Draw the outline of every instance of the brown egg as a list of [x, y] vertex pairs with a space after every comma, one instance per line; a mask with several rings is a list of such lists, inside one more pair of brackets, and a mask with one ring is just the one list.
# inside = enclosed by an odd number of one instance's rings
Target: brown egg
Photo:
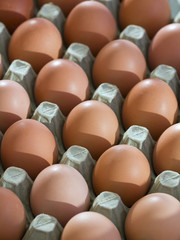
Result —
[[144, 154], [140, 150], [135, 147], [123, 144], [119, 144], [110, 148], [103, 153], [98, 160], [95, 166], [92, 177], [93, 183], [93, 187], [97, 195], [104, 191], [108, 191], [117, 193], [121, 198], [124, 204], [129, 207], [136, 201], [142, 197], [146, 194], [150, 186], [151, 177], [150, 176], [150, 166], [148, 161]]
[[66, 149], [73, 145], [79, 145], [88, 149], [90, 153], [94, 159], [98, 159], [101, 154], [110, 147], [118, 142], [119, 138], [119, 131], [120, 133], [118, 120], [113, 110], [109, 106], [104, 103], [94, 100], [89, 100], [81, 103], [76, 106], [69, 114], [66, 119], [63, 129], [63, 141]]
[[137, 0], [139, 1], [133, 0], [123, 0], [120, 6], [119, 13], [119, 23], [121, 30], [131, 24], [138, 25], [144, 28], [151, 39], [156, 33], [156, 32], [164, 26], [170, 23], [171, 19], [171, 9], [168, 0]]
[[11, 38], [8, 51], [10, 62], [16, 59], [23, 60], [31, 64], [35, 72], [39, 72], [42, 67], [47, 63], [52, 60], [59, 58], [62, 54], [62, 39], [61, 35], [59, 31], [53, 23], [46, 19], [42, 18], [33, 18], [26, 21], [19, 26], [14, 32]]
[[50, 62], [45, 65], [41, 70], [38, 75], [35, 83], [34, 92], [36, 103], [38, 104], [44, 101], [52, 102], [57, 104], [64, 115], [68, 115], [69, 112], [78, 104], [83, 101], [88, 99], [90, 95], [89, 81], [83, 69], [77, 64], [72, 61], [63, 59], [58, 59]]
[[85, 240], [83, 239], [90, 240], [111, 240], [109, 239], [116, 240], [121, 240], [121, 237], [117, 228], [116, 227], [108, 218], [101, 214], [96, 212], [87, 212], [87, 211], [78, 214], [71, 218], [66, 225], [62, 233], [61, 240]]
[[160, 240], [160, 239], [167, 240], [176, 240], [180, 239], [180, 230], [179, 226], [180, 218], [180, 204], [178, 200], [172, 196], [168, 194], [164, 193], [153, 193], [145, 196], [136, 202], [130, 209], [127, 215], [125, 222], [125, 234], [127, 240], [147, 239]]
[[178, 105], [176, 97], [174, 93], [170, 87], [167, 83], [159, 79], [145, 79], [134, 86], [129, 93], [125, 99], [122, 109], [122, 119], [125, 129], [128, 129], [130, 126], [135, 125], [146, 127], [149, 131], [154, 140], [157, 140], [164, 131], [173, 124], [176, 123], [178, 115]]
[[90, 199], [89, 191], [88, 186], [85, 180], [81, 174], [77, 170], [70, 166], [63, 164], [55, 164], [50, 166], [45, 169], [38, 175], [33, 184], [30, 196], [30, 202], [33, 213], [37, 215], [41, 213], [45, 213], [55, 217], [60, 223], [63, 226], [75, 215], [81, 212], [88, 210]]
[[171, 170], [180, 173], [180, 147], [179, 149], [180, 143], [180, 123], [178, 123], [171, 126], [165, 130], [158, 140], [155, 146], [153, 156], [153, 163], [154, 169], [157, 175], [166, 170]]
[[116, 85], [119, 89], [123, 97], [125, 97], [132, 87], [146, 76], [146, 62], [144, 57], [142, 53], [138, 47], [133, 43], [127, 40], [118, 39], [110, 42], [104, 47], [101, 50], [97, 56], [94, 63], [92, 72], [94, 85], [97, 87], [102, 83], [106, 83], [105, 82]]
[[4, 68], [3, 60], [1, 54], [0, 55], [0, 79], [2, 79]]
[[112, 14], [108, 8], [100, 2], [94, 1], [86, 1], [81, 3], [74, 7], [68, 16], [65, 23], [64, 30], [64, 37], [66, 45], [67, 46], [74, 42], [82, 43], [88, 46], [95, 57], [100, 49], [109, 42], [117, 37], [117, 26], [114, 18]]
[[10, 33], [13, 33], [16, 28], [22, 23], [32, 17], [33, 17], [34, 13], [34, 1], [32, 0], [0, 0], [0, 22], [3, 22]]
[[3, 187], [0, 187], [0, 239], [5, 240], [21, 240], [25, 231], [26, 225], [26, 217], [24, 207], [22, 203], [15, 193], [8, 189]]
[[160, 29], [154, 37], [150, 45], [148, 53], [148, 60], [149, 66], [151, 70], [155, 69], [158, 65], [163, 64], [169, 65], [175, 68], [180, 78], [180, 64], [179, 66], [180, 58], [180, 24], [178, 23], [171, 23], [173, 24], [169, 24], [164, 27]]
[[39, 7], [43, 7], [41, 6], [47, 3], [51, 2], [56, 5], [59, 6], [62, 11], [66, 17], [75, 6], [80, 3], [85, 1], [87, 0], [37, 0]]
[[0, 131], [3, 133], [14, 123], [19, 120], [28, 118], [30, 115], [31, 109], [31, 105], [30, 100], [28, 94], [24, 88], [18, 83], [14, 81], [10, 80], [1, 80], [0, 83]]
[[39, 173], [45, 168], [50, 165], [57, 162], [58, 155], [58, 151], [56, 141], [53, 135], [49, 129], [43, 124], [35, 120], [31, 119], [23, 119], [25, 120], [20, 120], [11, 125], [5, 133], [2, 140], [1, 147], [1, 158], [3, 166], [5, 169], [11, 166], [19, 167], [25, 170], [33, 180], [34, 180]]

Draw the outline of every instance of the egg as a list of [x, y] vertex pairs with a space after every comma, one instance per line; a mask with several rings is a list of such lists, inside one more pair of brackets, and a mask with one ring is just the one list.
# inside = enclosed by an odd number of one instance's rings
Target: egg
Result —
[[2, 79], [4, 70], [4, 66], [2, 56], [0, 53], [0, 79]]
[[161, 28], [156, 34], [152, 40], [149, 47], [148, 54], [148, 63], [151, 70], [155, 69], [158, 65], [163, 64], [165, 64], [175, 68], [180, 78], [180, 67], [179, 63], [180, 59], [180, 50], [179, 46], [180, 40], [180, 24], [178, 23], [171, 23]]
[[96, 88], [103, 83], [108, 83], [116, 85], [119, 89], [123, 97], [125, 97], [133, 86], [146, 77], [146, 62], [144, 57], [141, 51], [135, 44], [128, 40], [119, 39], [110, 42], [104, 46], [98, 54], [94, 62], [92, 71], [93, 83]]
[[24, 207], [22, 203], [15, 193], [8, 189], [3, 187], [0, 187], [0, 234], [0, 238], [3, 240], [21, 240], [25, 232], [26, 224], [26, 218], [25, 211]]
[[31, 105], [29, 96], [25, 89], [18, 83], [14, 81], [10, 80], [1, 80], [0, 83], [0, 131], [3, 133], [14, 123], [19, 120], [28, 118], [30, 115], [31, 109]]
[[176, 97], [174, 93], [168, 84], [162, 80], [158, 79], [145, 79], [134, 86], [129, 93], [125, 99], [123, 104], [122, 111], [122, 118], [123, 124], [126, 130], [133, 125], [137, 125], [145, 127], [148, 129], [153, 139], [157, 140], [160, 136], [166, 129], [172, 125], [177, 122], [178, 112], [178, 103]]
[[11, 37], [8, 50], [8, 54], [10, 62], [16, 59], [19, 59], [28, 62], [32, 67], [37, 74], [43, 66], [50, 61], [61, 57], [63, 48], [62, 38], [59, 31], [53, 23], [48, 20], [44, 18], [31, 18], [20, 25], [14, 32]]
[[120, 196], [124, 204], [129, 207], [146, 194], [150, 186], [151, 177], [150, 172], [150, 166], [148, 161], [144, 154], [140, 150], [135, 147], [123, 144], [119, 144], [110, 148], [103, 153], [98, 160], [95, 165], [92, 177], [93, 185], [94, 190], [97, 195], [104, 191], [108, 191], [116, 193]]
[[91, 212], [86, 211], [78, 214], [71, 218], [66, 225], [62, 233], [61, 240], [85, 240], [83, 239], [90, 240], [107, 240], [111, 239], [116, 240], [121, 240], [121, 236], [116, 227], [108, 218], [101, 214], [96, 212]]
[[130, 209], [125, 220], [125, 231], [126, 239], [131, 240], [143, 239], [147, 239], [160, 240], [160, 239], [167, 240], [176, 240], [180, 239], [180, 231], [179, 227], [180, 217], [180, 204], [178, 200], [172, 196], [168, 194], [164, 193], [153, 193], [145, 196], [137, 201]]
[[64, 227], [69, 220], [75, 215], [81, 212], [88, 210], [90, 199], [89, 191], [88, 186], [85, 180], [81, 174], [74, 168], [70, 166], [63, 164], [55, 164], [48, 167], [41, 172], [34, 181], [30, 195], [30, 200], [31, 208], [35, 216], [41, 213], [48, 214], [55, 217], [63, 227]]
[[153, 154], [153, 166], [155, 171], [157, 175], [166, 170], [171, 170], [180, 173], [180, 151], [179, 147], [180, 141], [180, 123], [176, 123], [165, 130], [158, 140], [155, 146]]
[[0, 22], [3, 22], [10, 33], [13, 33], [14, 31], [20, 24], [34, 16], [35, 9], [34, 6], [34, 1], [32, 0], [4, 0], [0, 0]]
[[105, 103], [94, 100], [89, 100], [81, 103], [74, 107], [67, 117], [64, 124], [63, 131], [63, 142], [66, 149], [73, 145], [78, 145], [87, 148], [94, 159], [98, 159], [102, 153], [113, 145], [117, 144], [119, 137], [119, 133], [120, 133], [118, 120], [115, 114], [111, 108], [107, 105]]
[[39, 173], [45, 168], [50, 165], [57, 162], [58, 155], [58, 151], [57, 144], [55, 138], [49, 129], [42, 123], [32, 119], [24, 119], [16, 122], [9, 127], [5, 133], [2, 140], [1, 145], [1, 159], [3, 166], [5, 169], [11, 166], [18, 167], [24, 169], [33, 180], [34, 180]]
[[58, 6], [59, 6], [63, 13], [64, 13], [65, 17], [67, 17], [71, 10], [78, 4], [87, 0], [37, 0], [39, 7], [41, 7], [45, 4], [50, 2]]
[[139, 1], [133, 0], [123, 0], [120, 6], [119, 11], [119, 23], [121, 30], [128, 26], [132, 24], [137, 25], [143, 27], [146, 31], [149, 37], [149, 38], [153, 38], [157, 31], [166, 25], [170, 23], [171, 19], [171, 9], [168, 0], [137, 0]]
[[97, 1], [85, 1], [80, 3], [74, 7], [68, 16], [65, 23], [64, 30], [64, 38], [66, 46], [68, 46], [74, 42], [82, 43], [88, 46], [95, 57], [100, 49], [109, 42], [117, 37], [117, 25], [115, 19], [110, 11], [106, 6], [101, 3]]
[[79, 65], [72, 61], [63, 59], [58, 59], [49, 62], [42, 68], [37, 77], [35, 82], [34, 93], [37, 105], [44, 101], [52, 102], [57, 104], [64, 115], [68, 115], [71, 110], [78, 104], [83, 101], [87, 100], [90, 96], [90, 92], [89, 81], [85, 72]]

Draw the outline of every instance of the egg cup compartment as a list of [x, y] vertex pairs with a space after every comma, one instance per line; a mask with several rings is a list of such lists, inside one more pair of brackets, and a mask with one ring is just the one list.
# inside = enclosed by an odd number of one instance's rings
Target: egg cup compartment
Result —
[[61, 236], [63, 229], [62, 227], [57, 220], [57, 219], [49, 215], [45, 214], [39, 214], [34, 218], [24, 236], [22, 240], [35, 240], [33, 239], [42, 240], [50, 240], [48, 239], [55, 240], [59, 240], [60, 235]]
[[65, 117], [62, 113], [57, 105], [53, 103], [49, 102], [43, 102], [39, 104], [39, 105], [35, 110], [32, 116], [32, 119], [36, 120], [42, 123], [50, 129], [54, 136], [57, 142], [58, 146], [58, 160], [59, 162], [61, 158], [65, 151], [63, 144], [62, 137], [62, 128], [64, 124], [65, 118]]

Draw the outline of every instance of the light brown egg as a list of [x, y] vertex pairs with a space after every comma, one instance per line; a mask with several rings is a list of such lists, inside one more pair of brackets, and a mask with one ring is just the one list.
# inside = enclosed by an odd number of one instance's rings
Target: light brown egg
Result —
[[150, 186], [150, 166], [148, 161], [144, 154], [140, 150], [135, 147], [123, 144], [119, 144], [110, 148], [103, 153], [98, 160], [95, 166], [92, 177], [93, 183], [93, 187], [97, 195], [104, 191], [108, 191], [117, 193], [121, 198], [124, 204], [129, 207], [146, 194]]
[[158, 140], [155, 146], [153, 154], [153, 163], [154, 169], [157, 175], [166, 170], [171, 170], [180, 173], [180, 147], [179, 149], [180, 143], [180, 123], [178, 123], [171, 126], [165, 130]]
[[71, 218], [66, 225], [63, 231], [61, 238], [61, 240], [85, 240], [83, 239], [90, 240], [111, 240], [109, 239], [116, 240], [121, 240], [121, 237], [117, 228], [116, 227], [108, 218], [101, 214], [96, 212], [87, 211], [78, 214]]
[[14, 123], [19, 120], [28, 118], [30, 115], [31, 109], [31, 105], [30, 100], [28, 94], [24, 88], [18, 83], [14, 81], [10, 80], [1, 80], [0, 83], [0, 131], [3, 133]]
[[123, 0], [120, 6], [119, 13], [119, 23], [121, 30], [131, 24], [138, 25], [144, 28], [151, 39], [153, 37], [159, 29], [170, 23], [171, 19], [171, 9], [168, 0], [137, 0], [139, 1], [133, 0]]
[[3, 75], [4, 67], [3, 60], [1, 54], [0, 55], [0, 79], [2, 79]]
[[33, 180], [34, 180], [39, 173], [45, 168], [52, 164], [57, 162], [58, 155], [58, 151], [57, 144], [55, 138], [49, 129], [42, 123], [32, 119], [23, 119], [25, 120], [20, 120], [11, 125], [5, 133], [2, 140], [1, 147], [1, 158], [3, 166], [5, 169], [11, 166], [19, 167], [25, 170]]
[[164, 193], [153, 193], [145, 196], [137, 201], [130, 209], [127, 215], [125, 222], [125, 234], [127, 240], [147, 239], [160, 240], [160, 239], [167, 240], [176, 240], [180, 239], [180, 230], [179, 226], [180, 218], [180, 204], [178, 200], [174, 197], [168, 194]]
[[148, 63], [151, 70], [155, 69], [158, 65], [163, 64], [165, 64], [171, 66], [175, 68], [180, 78], [180, 64], [179, 66], [180, 58], [180, 23], [173, 23], [165, 26], [158, 31], [152, 40], [152, 41], [149, 48], [148, 55]]
[[2, 187], [0, 187], [0, 238], [3, 240], [21, 240], [25, 232], [26, 224], [26, 218], [24, 206], [16, 194], [10, 190], [6, 188]]
[[86, 1], [81, 3], [74, 7], [68, 16], [65, 23], [64, 30], [64, 39], [67, 47], [74, 42], [82, 43], [88, 46], [95, 57], [100, 49], [109, 42], [117, 37], [117, 27], [115, 19], [110, 11], [106, 6], [101, 3], [97, 1]]
[[89, 81], [83, 69], [79, 65], [72, 61], [63, 59], [58, 59], [49, 62], [42, 68], [38, 75], [35, 83], [34, 92], [36, 103], [39, 104], [44, 101], [52, 102], [57, 104], [64, 115], [68, 115], [71, 110], [79, 103], [88, 99], [90, 95]]
[[113, 110], [109, 106], [104, 103], [94, 100], [89, 100], [81, 103], [74, 107], [67, 117], [63, 129], [63, 142], [66, 149], [73, 145], [79, 145], [88, 149], [90, 153], [94, 159], [98, 159], [101, 154], [110, 147], [118, 142], [119, 138], [119, 131], [120, 133], [118, 120]]
[[120, 39], [112, 41], [102, 48], [96, 58], [94, 63], [92, 73], [94, 86], [97, 87], [102, 83], [106, 83], [105, 82], [116, 85], [119, 89], [123, 97], [125, 97], [133, 86], [140, 81], [145, 78], [146, 74], [146, 62], [144, 57], [141, 51], [135, 44], [130, 41]]
[[10, 33], [13, 33], [16, 28], [22, 23], [30, 18], [34, 16], [34, 1], [32, 0], [0, 0], [0, 22], [3, 22]]
[[133, 125], [137, 125], [141, 126], [146, 127], [149, 131], [154, 140], [157, 140], [164, 131], [173, 124], [176, 123], [178, 115], [178, 103], [175, 94], [167, 83], [159, 79], [145, 79], [134, 86], [129, 93], [125, 99], [122, 109], [122, 118], [123, 124], [126, 130]]
[[88, 186], [85, 180], [81, 174], [74, 168], [70, 166], [63, 164], [55, 164], [50, 166], [45, 169], [38, 175], [33, 184], [30, 196], [30, 202], [33, 213], [37, 215], [41, 213], [45, 213], [55, 217], [59, 222], [64, 227], [68, 221], [75, 215], [81, 212], [88, 210], [90, 201], [90, 198]]
[[62, 49], [63, 47], [61, 34], [54, 24], [48, 20], [44, 18], [31, 18], [20, 25], [14, 32], [10, 40], [8, 52], [9, 58], [11, 62], [16, 59], [23, 60], [31, 64], [34, 70], [38, 73], [43, 66], [50, 61], [59, 58], [62, 54]]
[[65, 17], [67, 17], [71, 10], [78, 4], [87, 0], [37, 0], [39, 7], [43, 7], [41, 6], [47, 3], [51, 2], [56, 5], [59, 6], [63, 13], [64, 13]]

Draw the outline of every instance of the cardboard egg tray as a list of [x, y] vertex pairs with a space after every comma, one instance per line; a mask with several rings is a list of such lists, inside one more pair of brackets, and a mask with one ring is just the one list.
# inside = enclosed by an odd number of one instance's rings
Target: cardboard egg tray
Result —
[[[3, 79], [10, 79], [19, 82], [28, 92], [31, 102], [31, 118], [41, 122], [51, 130], [57, 141], [58, 145], [58, 161], [62, 164], [67, 164], [77, 169], [84, 177], [88, 185], [90, 192], [90, 211], [96, 211], [106, 216], [115, 224], [124, 240], [125, 240], [124, 228], [124, 224], [129, 208], [125, 206], [121, 200], [120, 196], [112, 192], [103, 192], [97, 196], [94, 194], [91, 180], [92, 172], [96, 162], [92, 157], [86, 148], [79, 146], [72, 146], [65, 151], [62, 139], [62, 130], [65, 119], [65, 117], [56, 104], [49, 102], [43, 102], [38, 106], [36, 106], [33, 95], [33, 89], [36, 78], [36, 74], [29, 63], [18, 59], [9, 64], [7, 55], [9, 41], [11, 37], [3, 23], [0, 23], [0, 52], [2, 56], [4, 65], [4, 74]], [[114, 85], [106, 83], [102, 84], [95, 90], [92, 83], [91, 72], [94, 58], [90, 50], [86, 45], [78, 43], [73, 43], [66, 50], [64, 47], [64, 53], [63, 58], [68, 59], [77, 63], [83, 68], [87, 75], [89, 80], [91, 93], [91, 99], [103, 102], [112, 108], [118, 118], [120, 127], [120, 139], [119, 144], [126, 144], [135, 146], [143, 152], [149, 161], [151, 169], [151, 186], [148, 193], [159, 192], [163, 192], [168, 193], [180, 200], [180, 174], [176, 172], [167, 170], [156, 176], [152, 166], [152, 155], [155, 143], [148, 130], [144, 127], [133, 125], [125, 132], [121, 120], [121, 108], [124, 100], [118, 88]], [[42, 213], [35, 217], [33, 216], [30, 205], [29, 200], [30, 193], [33, 181], [23, 169], [15, 167], [10, 167], [4, 171], [2, 166], [0, 166], [0, 185], [12, 190], [21, 200], [25, 208], [27, 221], [25, 234], [22, 240], [44, 240], [48, 239], [55, 240], [59, 240], [63, 229], [57, 219], [51, 216]], [[135, 25], [130, 25], [119, 34], [119, 39], [127, 39], [133, 42], [139, 47], [146, 58], [147, 56], [147, 51], [150, 41], [144, 29]], [[160, 78], [169, 84], [178, 99], [178, 93], [180, 86], [180, 81], [174, 68], [166, 65], [160, 65], [151, 72], [147, 68], [147, 77], [155, 78]], [[60, 8], [51, 3], [45, 5], [40, 9], [36, 8], [36, 16], [46, 18], [53, 22], [62, 34], [65, 21], [65, 18]], [[177, 0], [169, 0], [172, 12], [172, 22], [180, 22], [180, 2]], [[119, 0], [98, 0], [107, 6], [113, 14], [116, 20], [120, 3]], [[0, 143], [4, 134], [0, 133]]]

